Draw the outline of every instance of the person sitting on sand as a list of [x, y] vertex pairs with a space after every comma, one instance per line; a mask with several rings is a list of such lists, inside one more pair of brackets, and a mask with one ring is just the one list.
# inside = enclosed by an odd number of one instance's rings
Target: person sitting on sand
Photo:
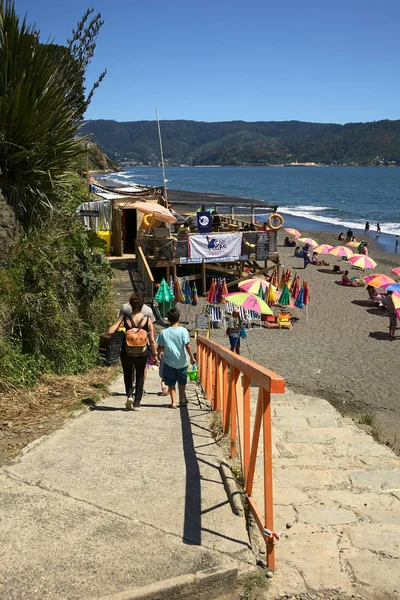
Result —
[[295, 249], [294, 250], [294, 256], [297, 257], [301, 258], [303, 257], [302, 248], [301, 250], [300, 246], [296, 245]]
[[381, 305], [382, 295], [377, 292], [375, 287], [368, 284], [367, 288], [368, 294], [371, 301], [374, 306], [379, 306]]
[[338, 237], [338, 241], [340, 241], [345, 242], [345, 238], [343, 232], [341, 232]]
[[368, 256], [368, 243], [365, 243], [362, 248], [362, 254], [363, 254], [367, 256]]
[[289, 247], [294, 247], [296, 246], [296, 242], [295, 241], [290, 239], [288, 235], [284, 240], [284, 246]]
[[318, 259], [318, 253], [314, 251], [311, 260], [311, 264], [319, 266], [323, 265], [324, 266], [329, 266], [329, 264], [325, 261], [322, 259]]
[[353, 278], [349, 279], [349, 272], [350, 271], [346, 270], [343, 275], [342, 278], [342, 285], [349, 286], [358, 287], [362, 287], [366, 284], [362, 278], [361, 279]]

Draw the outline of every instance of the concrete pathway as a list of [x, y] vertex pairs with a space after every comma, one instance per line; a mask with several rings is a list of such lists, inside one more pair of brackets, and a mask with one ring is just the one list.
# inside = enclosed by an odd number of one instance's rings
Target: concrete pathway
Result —
[[243, 518], [233, 515], [219, 474], [220, 450], [210, 434], [210, 414], [199, 407], [194, 384], [188, 389], [189, 405], [174, 411], [167, 407], [168, 398], [158, 396], [159, 383], [158, 372], [150, 372], [145, 385], [147, 393], [138, 412], [126, 411], [122, 378], [117, 381], [109, 398], [94, 409], [75, 419], [69, 420], [61, 430], [32, 444], [14, 461], [0, 470], [0, 598], [7, 600], [123, 598], [175, 598], [173, 590], [180, 589], [180, 597], [192, 597], [190, 590], [204, 585], [211, 592], [204, 598], [214, 598], [213, 591], [225, 593], [234, 585], [238, 569], [245, 573], [254, 563]]
[[[287, 522], [295, 523], [277, 545], [277, 570], [265, 598], [272, 599], [317, 590], [337, 590], [347, 597], [354, 595], [365, 600], [391, 600], [400, 598], [400, 461], [390, 449], [381, 445], [355, 425], [350, 418], [343, 418], [326, 400], [288, 393], [282, 396], [273, 396], [275, 529], [279, 532]], [[261, 484], [262, 462], [259, 455], [254, 495], [262, 507]]]

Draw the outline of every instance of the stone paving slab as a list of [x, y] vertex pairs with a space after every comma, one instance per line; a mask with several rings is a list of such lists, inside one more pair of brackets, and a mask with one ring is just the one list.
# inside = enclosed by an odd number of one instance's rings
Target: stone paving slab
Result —
[[30, 447], [10, 464], [0, 469], [0, 544], [2, 559], [0, 563], [0, 598], [20, 600], [86, 599], [118, 593], [175, 577], [192, 574], [211, 568], [248, 571], [254, 563], [243, 518], [233, 515], [219, 473], [221, 452], [211, 435], [209, 413], [200, 409], [193, 387], [188, 389], [189, 405], [177, 410], [168, 409], [169, 399], [158, 395], [160, 383], [157, 372], [149, 372], [145, 385], [147, 393], [138, 412], [125, 411], [122, 379], [117, 380], [109, 399]]
[[[326, 400], [289, 393], [273, 396], [273, 438], [275, 527], [278, 532], [287, 521], [295, 523], [282, 537], [276, 548], [277, 570], [264, 597], [269, 600], [294, 594], [335, 590], [349, 597], [353, 595], [368, 600], [400, 600], [400, 461], [389, 448], [381, 445], [359, 428], [348, 418], [343, 418]], [[255, 500], [262, 508], [262, 454], [259, 450], [253, 494]], [[255, 412], [256, 390], [252, 391], [252, 416]], [[259, 448], [262, 449], [262, 435]]]

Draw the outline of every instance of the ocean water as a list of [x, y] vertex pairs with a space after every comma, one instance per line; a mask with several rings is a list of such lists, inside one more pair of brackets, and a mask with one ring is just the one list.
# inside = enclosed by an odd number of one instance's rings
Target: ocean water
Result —
[[[167, 182], [167, 188], [208, 193], [216, 193], [259, 200], [278, 205], [279, 212], [283, 214], [287, 225], [305, 229], [345, 231], [350, 227], [357, 233], [363, 231], [366, 220], [370, 221], [371, 235], [375, 236], [377, 222], [380, 223], [382, 234], [378, 240], [381, 248], [387, 251], [394, 251], [394, 236], [400, 233], [400, 168], [366, 167], [264, 167], [167, 167], [165, 171]], [[133, 182], [144, 185], [157, 186], [162, 184], [162, 173], [160, 167], [129, 167], [120, 172], [107, 175], [106, 179], [126, 184]], [[259, 214], [262, 221], [262, 211]]]

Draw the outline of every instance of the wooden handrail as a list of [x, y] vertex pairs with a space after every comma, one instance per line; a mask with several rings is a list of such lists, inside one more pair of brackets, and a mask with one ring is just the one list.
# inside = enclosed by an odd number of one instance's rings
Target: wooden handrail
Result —
[[[197, 357], [199, 368], [199, 379], [205, 395], [211, 405], [211, 410], [221, 412], [222, 426], [225, 434], [230, 434], [231, 442], [231, 457], [236, 457], [238, 448], [242, 469], [244, 488], [250, 510], [265, 540], [267, 553], [267, 563], [271, 570], [275, 568], [273, 513], [272, 429], [271, 406], [271, 393], [285, 393], [285, 380], [279, 375], [229, 350], [223, 346], [203, 336], [197, 336]], [[264, 494], [264, 518], [252, 496], [257, 454], [261, 429], [263, 433]], [[251, 432], [250, 405], [250, 387], [252, 381], [258, 384], [259, 389], [254, 424]]]
[[139, 244], [138, 246], [138, 253], [140, 256], [142, 262], [147, 272], [147, 275], [152, 283], [154, 283], [155, 280], [154, 280], [152, 272], [148, 264], [142, 248]]

